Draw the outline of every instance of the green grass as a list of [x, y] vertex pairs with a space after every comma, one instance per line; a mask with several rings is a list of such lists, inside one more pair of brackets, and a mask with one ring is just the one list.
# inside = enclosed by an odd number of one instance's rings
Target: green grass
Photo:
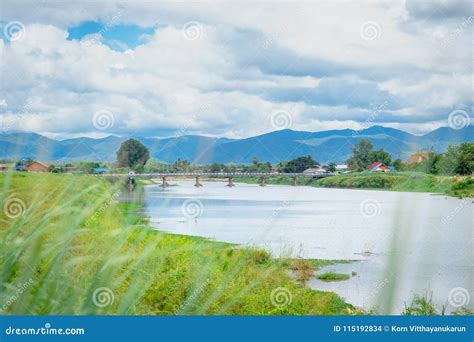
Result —
[[[455, 178], [456, 177], [439, 176], [418, 172], [405, 172], [373, 173], [361, 172], [342, 175], [332, 176], [320, 179], [314, 179], [307, 177], [298, 177], [297, 185], [305, 185], [317, 187], [332, 188], [362, 189], [400, 191], [411, 192], [427, 192], [443, 194], [459, 197], [474, 197], [474, 180], [470, 176]], [[290, 185], [293, 180], [289, 177], [273, 177], [266, 179], [266, 184], [271, 184]], [[236, 177], [233, 181], [253, 184], [257, 184], [259, 179], [255, 177]]]
[[349, 275], [340, 273], [336, 273], [328, 272], [329, 273], [325, 273], [317, 275], [317, 278], [320, 280], [329, 282], [332, 281], [340, 281], [347, 280], [351, 277]]
[[[167, 234], [148, 227], [147, 222], [137, 211], [141, 210], [139, 203], [125, 204], [117, 203], [119, 193], [124, 187], [122, 183], [115, 183], [96, 177], [56, 174], [6, 173], [0, 175], [1, 203], [3, 208], [0, 212], [0, 309], [6, 315], [95, 315], [99, 314], [148, 315], [204, 314], [209, 315], [318, 315], [349, 314], [353, 308], [334, 293], [310, 290], [300, 281], [290, 275], [289, 261], [272, 259], [265, 251], [248, 248], [238, 248], [231, 244], [221, 243], [200, 238]], [[291, 295], [285, 305], [275, 305], [272, 296], [282, 289]], [[322, 265], [326, 261], [309, 261], [313, 266]]]

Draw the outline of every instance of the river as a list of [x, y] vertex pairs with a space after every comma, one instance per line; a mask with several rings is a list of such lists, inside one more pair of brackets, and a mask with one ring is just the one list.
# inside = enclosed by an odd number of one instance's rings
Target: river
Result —
[[414, 293], [431, 295], [438, 306], [446, 306], [448, 313], [462, 304], [472, 310], [474, 298], [473, 289], [473, 201], [425, 193], [417, 193], [316, 188], [303, 186], [265, 186], [238, 184], [232, 188], [227, 187], [221, 182], [205, 182], [203, 187], [195, 188], [192, 181], [178, 180], [177, 185], [163, 189], [157, 185], [146, 186], [145, 193], [146, 212], [157, 229], [173, 233], [200, 236], [217, 240], [264, 248], [276, 256], [309, 258], [358, 260], [348, 264], [339, 264], [322, 269], [317, 273], [332, 272], [346, 273], [352, 275], [349, 280], [337, 282], [324, 282], [314, 278], [308, 284], [314, 289], [334, 291], [354, 305], [368, 309], [378, 305], [380, 313], [400, 314], [405, 304], [410, 302]]

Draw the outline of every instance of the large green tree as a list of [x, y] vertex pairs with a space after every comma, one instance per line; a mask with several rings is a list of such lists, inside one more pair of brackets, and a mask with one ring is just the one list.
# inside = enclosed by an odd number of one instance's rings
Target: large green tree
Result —
[[353, 146], [353, 156], [347, 160], [348, 165], [351, 170], [360, 171], [366, 170], [372, 163], [376, 162], [380, 162], [386, 165], [390, 165], [392, 162], [390, 153], [382, 149], [376, 150], [372, 150], [373, 146], [371, 142], [362, 138], [357, 144]]
[[358, 143], [354, 145], [352, 149], [353, 155], [347, 161], [348, 166], [351, 170], [360, 171], [367, 169], [370, 164], [369, 153], [373, 149], [373, 145], [369, 140], [362, 139]]
[[314, 160], [310, 155], [306, 156], [303, 156], [289, 161], [283, 169], [283, 172], [288, 173], [298, 173], [302, 172], [307, 169], [319, 165], [319, 163]]
[[474, 173], [474, 143], [470, 142], [462, 143], [459, 147], [458, 161], [457, 162], [456, 173], [463, 175], [468, 175]]
[[117, 153], [117, 161], [119, 166], [124, 167], [129, 167], [135, 169], [143, 167], [149, 158], [149, 152], [146, 146], [137, 140], [133, 139], [128, 139], [122, 143]]

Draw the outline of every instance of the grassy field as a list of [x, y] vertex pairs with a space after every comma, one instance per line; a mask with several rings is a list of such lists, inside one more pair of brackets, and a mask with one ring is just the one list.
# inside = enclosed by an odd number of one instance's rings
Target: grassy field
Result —
[[62, 315], [103, 314], [146, 315], [174, 315], [178, 314], [205, 315], [325, 315], [354, 313], [353, 308], [334, 293], [309, 290], [305, 285], [306, 280], [320, 267], [337, 261], [273, 259], [266, 252], [198, 238], [166, 234], [149, 228], [146, 219], [136, 213], [141, 204], [118, 204], [124, 185], [92, 177], [54, 174], [9, 173], [0, 175], [1, 199], [0, 226], [0, 311], [4, 314]]
[[[398, 191], [417, 192], [427, 192], [443, 194], [460, 197], [474, 197], [474, 180], [469, 176], [457, 178], [444, 176], [436, 176], [429, 174], [418, 172], [402, 172], [380, 173], [372, 173], [362, 172], [328, 177], [321, 179], [304, 178], [300, 177], [297, 184], [319, 187], [382, 190]], [[273, 184], [290, 185], [293, 180], [289, 177], [274, 177], [266, 179], [266, 184]], [[259, 183], [259, 179], [255, 177], [238, 177], [233, 181], [255, 184]]]

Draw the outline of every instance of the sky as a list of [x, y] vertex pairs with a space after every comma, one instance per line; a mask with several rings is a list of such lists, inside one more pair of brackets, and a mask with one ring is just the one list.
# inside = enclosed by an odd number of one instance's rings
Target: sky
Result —
[[239, 138], [286, 128], [309, 131], [350, 128], [359, 130], [376, 124], [402, 129], [415, 134], [422, 134], [442, 126], [473, 123], [473, 61], [472, 38], [474, 22], [472, 3], [468, 0], [396, 1], [329, 1], [189, 2], [131, 1], [127, 2], [46, 0], [33, 2], [18, 0], [0, 2], [0, 133], [35, 132], [59, 139], [79, 136], [100, 137], [112, 134], [160, 137], [193, 134]]

